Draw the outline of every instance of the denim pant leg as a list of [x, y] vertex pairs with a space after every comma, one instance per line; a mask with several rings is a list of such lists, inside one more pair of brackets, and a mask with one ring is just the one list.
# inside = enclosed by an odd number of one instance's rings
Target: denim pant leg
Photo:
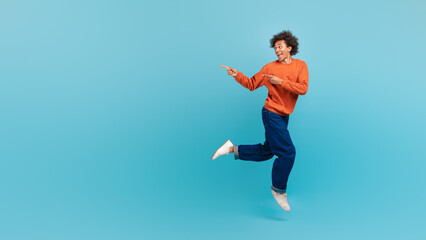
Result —
[[235, 145], [234, 148], [234, 155], [235, 159], [238, 159], [250, 161], [263, 161], [271, 159], [274, 155], [271, 151], [271, 150], [267, 141], [265, 141], [264, 144], [246, 145]]
[[[274, 155], [272, 152], [267, 139], [266, 140], [262, 145], [261, 143], [252, 145], [235, 145], [234, 148], [234, 155], [235, 159], [238, 159], [250, 161], [263, 161], [271, 159]], [[268, 119], [268, 115], [267, 111], [264, 107], [262, 110], [262, 117], [264, 124]]]
[[286, 192], [288, 178], [293, 166], [295, 158], [295, 148], [292, 142], [289, 132], [287, 128], [288, 124], [289, 116], [282, 116], [268, 110], [268, 121], [264, 122], [266, 139], [268, 142], [272, 153], [278, 157], [274, 161], [272, 172], [272, 186], [271, 188], [277, 192], [282, 193]]

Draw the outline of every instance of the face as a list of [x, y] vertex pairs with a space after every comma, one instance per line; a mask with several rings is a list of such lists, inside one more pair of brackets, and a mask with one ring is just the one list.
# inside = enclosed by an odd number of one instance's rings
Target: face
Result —
[[280, 40], [276, 42], [274, 46], [275, 52], [277, 56], [279, 61], [283, 61], [284, 59], [289, 57], [291, 56], [290, 52], [291, 50], [291, 46], [287, 46], [284, 40]]

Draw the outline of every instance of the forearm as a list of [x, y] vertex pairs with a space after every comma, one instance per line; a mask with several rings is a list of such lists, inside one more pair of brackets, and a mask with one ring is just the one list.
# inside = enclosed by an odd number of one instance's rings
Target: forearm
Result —
[[240, 72], [239, 71], [235, 77], [234, 77], [236, 81], [242, 85], [244, 87], [250, 90], [251, 91], [253, 91], [259, 87], [259, 79], [256, 78], [256, 76], [254, 76], [251, 78], [246, 77], [245, 75]]
[[298, 95], [304, 95], [306, 94], [308, 89], [308, 85], [307, 81], [304, 81], [300, 83], [296, 82], [292, 82], [288, 80], [282, 80], [281, 86], [285, 89], [289, 91]]

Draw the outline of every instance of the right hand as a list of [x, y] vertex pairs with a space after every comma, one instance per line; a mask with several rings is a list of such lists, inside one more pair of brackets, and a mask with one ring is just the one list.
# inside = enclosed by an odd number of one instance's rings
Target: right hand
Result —
[[234, 78], [237, 74], [239, 72], [235, 69], [227, 66], [221, 65], [219, 66], [222, 67], [223, 67], [227, 69], [229, 75], [233, 76]]

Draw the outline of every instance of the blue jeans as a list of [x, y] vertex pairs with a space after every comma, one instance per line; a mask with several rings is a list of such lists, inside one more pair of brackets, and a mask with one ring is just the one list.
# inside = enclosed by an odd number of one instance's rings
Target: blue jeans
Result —
[[295, 160], [295, 148], [290, 137], [289, 132], [287, 129], [289, 118], [289, 116], [282, 116], [263, 107], [262, 110], [262, 117], [265, 130], [265, 142], [253, 145], [234, 145], [234, 153], [235, 159], [238, 159], [250, 161], [263, 161], [271, 159], [275, 154], [277, 157], [273, 163], [272, 174], [272, 189], [279, 193], [285, 193], [287, 188], [287, 181]]

